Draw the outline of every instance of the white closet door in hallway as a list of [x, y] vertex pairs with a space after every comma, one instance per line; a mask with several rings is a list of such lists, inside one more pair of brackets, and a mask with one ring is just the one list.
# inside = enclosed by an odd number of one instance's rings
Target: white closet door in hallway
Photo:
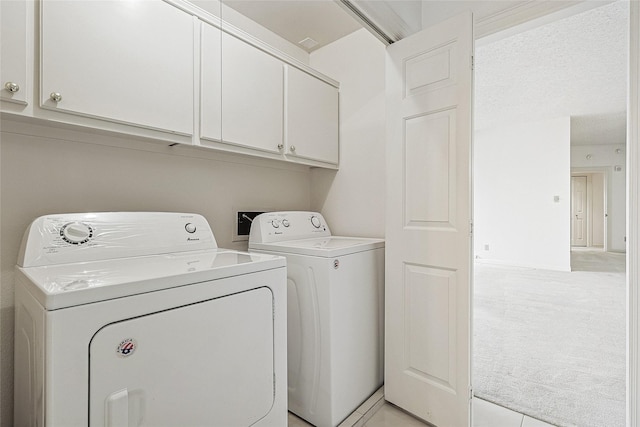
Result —
[[572, 176], [571, 181], [571, 246], [587, 246], [587, 176]]

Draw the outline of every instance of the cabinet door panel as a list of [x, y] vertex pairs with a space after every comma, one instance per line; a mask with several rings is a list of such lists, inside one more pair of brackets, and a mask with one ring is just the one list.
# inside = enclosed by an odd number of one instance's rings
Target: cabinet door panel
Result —
[[[0, 99], [4, 101], [26, 104], [28, 91], [27, 66], [27, 1], [0, 1], [0, 39], [2, 43], [0, 62]], [[7, 86], [13, 87], [13, 91], [8, 89]]]
[[312, 76], [292, 67], [287, 67], [287, 133], [288, 155], [337, 164], [339, 159], [338, 122], [338, 89]]
[[283, 63], [272, 56], [228, 34], [223, 33], [222, 68], [222, 138], [224, 142], [271, 152], [279, 152], [278, 145], [283, 143]]
[[[189, 135], [193, 133], [193, 109], [194, 17], [163, 1], [77, 1], [43, 0], [41, 21], [41, 107]], [[62, 98], [58, 103], [50, 98], [50, 93], [59, 93]]]
[[200, 132], [201, 138], [209, 140], [217, 141], [221, 140], [221, 39], [221, 32], [218, 28], [202, 22], [201, 45], [201, 109]]

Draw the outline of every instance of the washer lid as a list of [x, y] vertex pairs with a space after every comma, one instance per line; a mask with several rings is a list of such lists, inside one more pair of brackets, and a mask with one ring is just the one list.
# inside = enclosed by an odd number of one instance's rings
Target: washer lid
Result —
[[26, 279], [19, 274], [18, 278], [47, 311], [128, 296], [257, 272], [286, 266], [285, 258], [260, 254], [252, 254], [221, 249], [215, 250], [186, 252], [69, 264], [16, 268]]
[[321, 257], [335, 257], [384, 247], [384, 240], [380, 239], [345, 237], [331, 236], [333, 237], [294, 240], [270, 243], [260, 243], [250, 242], [249, 249], [270, 251], [274, 252], [305, 255]]

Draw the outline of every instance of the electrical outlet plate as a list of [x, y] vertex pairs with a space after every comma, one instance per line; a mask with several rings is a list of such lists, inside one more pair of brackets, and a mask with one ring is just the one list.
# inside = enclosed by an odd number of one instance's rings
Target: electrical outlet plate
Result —
[[261, 213], [272, 211], [271, 209], [249, 208], [236, 208], [232, 211], [234, 215], [233, 220], [233, 225], [232, 242], [248, 241], [249, 234], [251, 225], [251, 221], [243, 217], [243, 214], [252, 219], [256, 216]]

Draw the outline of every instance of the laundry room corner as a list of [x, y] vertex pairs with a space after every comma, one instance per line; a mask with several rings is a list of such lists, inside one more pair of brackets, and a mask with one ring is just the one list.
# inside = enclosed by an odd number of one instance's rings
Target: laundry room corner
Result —
[[385, 45], [363, 28], [311, 53], [310, 65], [340, 82], [340, 168], [337, 172], [318, 168], [311, 170], [311, 209], [322, 213], [330, 224], [334, 233], [344, 235], [383, 238], [385, 216], [385, 113]]
[[211, 225], [220, 246], [233, 249], [246, 250], [246, 242], [232, 242], [234, 222], [233, 206], [244, 206], [307, 210], [310, 204], [310, 172], [307, 166], [289, 165], [283, 166], [274, 161], [221, 154], [205, 155], [189, 147], [169, 148], [153, 141], [151, 149], [136, 140], [73, 130], [13, 122], [3, 119], [0, 145], [1, 171], [0, 228], [1, 274], [0, 301], [2, 312], [0, 327], [1, 342], [0, 427], [13, 427], [13, 397], [14, 271], [22, 237], [29, 223], [38, 216], [56, 213], [132, 211], [191, 212], [203, 215]]

